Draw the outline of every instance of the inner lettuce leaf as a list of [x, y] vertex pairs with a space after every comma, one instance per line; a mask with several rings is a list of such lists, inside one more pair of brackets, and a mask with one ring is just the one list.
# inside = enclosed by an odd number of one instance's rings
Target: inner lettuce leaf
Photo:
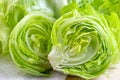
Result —
[[55, 20], [53, 17], [46, 15], [48, 14], [43, 13], [40, 11], [34, 11], [36, 12], [32, 12], [27, 15], [15, 26], [10, 35], [9, 42], [9, 47], [10, 53], [12, 57], [12, 58], [17, 66], [23, 71], [28, 73], [32, 75], [39, 76], [48, 76], [50, 75], [50, 71], [51, 67], [49, 63], [47, 58], [48, 54], [51, 49], [52, 44], [50, 39], [52, 27]]
[[80, 10], [75, 9], [65, 14], [58, 19], [54, 24], [51, 35], [51, 38], [53, 46], [51, 51], [48, 56], [50, 63], [54, 70], [65, 73], [65, 74], [74, 75], [82, 77], [86, 79], [89, 79], [97, 77], [105, 72], [108, 67], [113, 64], [117, 63], [119, 59], [119, 52], [117, 42], [113, 33], [110, 28], [113, 27], [120, 27], [114, 23], [115, 20], [113, 16], [117, 17], [115, 13], [112, 15], [111, 16], [113, 19], [110, 18], [112, 22], [111, 25], [108, 21], [107, 18], [105, 18], [104, 14], [100, 13], [96, 11], [89, 5], [88, 5], [83, 8], [85, 9], [78, 9]]

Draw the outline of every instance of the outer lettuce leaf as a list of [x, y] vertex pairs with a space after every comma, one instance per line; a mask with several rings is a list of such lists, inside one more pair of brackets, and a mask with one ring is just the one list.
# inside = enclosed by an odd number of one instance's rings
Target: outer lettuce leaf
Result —
[[67, 0], [69, 4], [72, 3], [77, 3], [81, 9], [81, 6], [83, 8], [88, 4], [89, 4], [93, 7], [95, 7], [93, 8], [100, 12], [107, 14], [111, 14], [111, 12], [114, 12], [118, 14], [118, 15], [120, 19], [120, 7], [119, 9], [120, 4], [120, 0]]
[[78, 9], [79, 7], [78, 3], [77, 5], [76, 2], [70, 2], [72, 3], [68, 2], [66, 3], [68, 4], [61, 9], [61, 13], [62, 15], [75, 9]]
[[57, 18], [59, 18], [61, 15], [61, 10], [66, 4], [67, 6], [67, 0], [46, 0], [46, 4], [47, 3], [49, 8], [51, 8], [54, 13], [54, 17]]
[[60, 1], [56, 0], [2, 0], [1, 2], [0, 0], [1, 11], [4, 17], [5, 22], [7, 23], [9, 27], [13, 28], [25, 15], [33, 11], [39, 11], [44, 12], [50, 15], [50, 16], [54, 16], [56, 18], [60, 16], [60, 10], [65, 4], [64, 0], [58, 0]]
[[2, 20], [2, 17], [0, 15], [0, 54], [5, 55], [7, 52], [8, 54], [8, 40], [10, 32], [9, 26], [8, 28]]
[[[100, 75], [105, 72], [108, 67], [112, 64], [117, 62], [119, 58], [118, 47], [117, 42], [114, 35], [110, 29], [111, 25], [108, 21], [104, 16], [104, 15], [95, 11], [92, 7], [88, 5], [84, 9], [74, 10], [65, 14], [58, 19], [55, 23], [53, 27], [51, 37], [53, 45], [52, 49], [49, 55], [48, 54], [48, 58], [54, 70], [62, 72], [66, 74], [74, 75], [82, 77], [88, 79], [94, 78]], [[114, 18], [110, 20], [113, 22], [111, 26], [116, 27], [116, 25], [114, 22], [115, 19]]]
[[[120, 19], [120, 11], [119, 13], [120, 9], [119, 7], [120, 5], [120, 1], [118, 0], [98, 0], [96, 4], [96, 2], [97, 1], [93, 0], [91, 3], [93, 7], [97, 10], [106, 14], [111, 14], [113, 12], [117, 13]], [[98, 6], [97, 7], [97, 5], [98, 5]]]
[[52, 44], [51, 43], [50, 37], [53, 24], [55, 20], [51, 17], [50, 17], [44, 13], [38, 12], [31, 12], [31, 13], [24, 17], [15, 27], [12, 31], [10, 35], [9, 43], [9, 47], [10, 53], [12, 57], [12, 58], [18, 67], [23, 70], [23, 71], [33, 75], [40, 76], [49, 76], [50, 71], [51, 67], [48, 61], [47, 56], [49, 52], [51, 49]]
[[[44, 10], [40, 8], [42, 8], [46, 7], [45, 1], [43, 0], [2, 0], [3, 9], [4, 13], [3, 11], [4, 15], [4, 19], [6, 23], [7, 23], [9, 27], [13, 28], [27, 13], [32, 11], [39, 10]], [[41, 4], [40, 1], [44, 2], [43, 3], [43, 5], [42, 6], [38, 4]]]
[[[117, 14], [113, 12], [112, 12], [110, 16], [109, 15], [105, 15], [106, 19], [107, 19], [110, 29], [114, 35], [116, 39], [118, 46], [119, 50], [118, 54], [119, 52], [119, 60], [120, 58], [120, 20]], [[115, 60], [117, 56], [116, 54], [116, 57], [113, 58], [113, 60]]]

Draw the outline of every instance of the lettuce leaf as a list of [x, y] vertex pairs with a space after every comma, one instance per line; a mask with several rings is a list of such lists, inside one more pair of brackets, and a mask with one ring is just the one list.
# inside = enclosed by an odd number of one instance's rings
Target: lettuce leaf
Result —
[[10, 32], [10, 28], [6, 26], [2, 19], [1, 15], [0, 18], [0, 56], [1, 54], [4, 55], [9, 52], [8, 49], [8, 40]]
[[58, 18], [60, 16], [60, 12], [61, 8], [65, 5], [65, 1], [63, 0], [58, 0], [60, 1], [56, 0], [1, 0], [0, 3], [1, 8], [1, 12], [4, 17], [5, 22], [9, 25], [8, 26], [12, 28], [12, 30], [14, 26], [27, 14], [33, 11], [38, 11], [45, 12], [45, 13], [50, 15], [51, 16], [55, 16], [53, 17]]

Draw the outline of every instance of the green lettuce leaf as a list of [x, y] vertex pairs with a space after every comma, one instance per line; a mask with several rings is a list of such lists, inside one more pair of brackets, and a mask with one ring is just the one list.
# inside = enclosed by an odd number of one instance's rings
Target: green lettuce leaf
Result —
[[41, 12], [42, 11], [34, 11], [36, 12], [32, 12], [27, 15], [15, 26], [10, 35], [9, 42], [9, 47], [10, 53], [12, 57], [12, 58], [18, 67], [25, 72], [26, 72], [32, 75], [39, 76], [49, 76], [50, 71], [51, 67], [49, 63], [47, 58], [48, 54], [51, 49], [52, 44], [51, 43], [50, 37], [53, 24], [55, 20], [54, 18], [50, 17], [46, 14]]
[[119, 58], [120, 55], [119, 55], [117, 42], [113, 33], [110, 27], [118, 27], [119, 21], [117, 24], [115, 23], [114, 23], [116, 18], [118, 18], [117, 15], [114, 19], [113, 15], [114, 16], [117, 14], [111, 15], [111, 21], [109, 21], [113, 23], [110, 24], [104, 14], [97, 12], [89, 5], [88, 5], [83, 8], [78, 10], [74, 10], [67, 13], [60, 17], [54, 24], [51, 35], [52, 42], [53, 46], [51, 51], [48, 56], [48, 58], [54, 70], [65, 73], [65, 74], [74, 75], [82, 77], [86, 79], [89, 79], [97, 77], [102, 74], [107, 70], [109, 66], [118, 62]]
[[[118, 16], [115, 12], [112, 12], [110, 16], [109, 15], [105, 15], [106, 18], [108, 22], [109, 26], [109, 27], [111, 31], [114, 35], [117, 42], [118, 48], [119, 48], [119, 52], [118, 52], [120, 56], [120, 20]], [[116, 54], [116, 56], [111, 60], [115, 60], [117, 56]], [[120, 60], [120, 57], [119, 58]]]
[[45, 12], [45, 13], [50, 15], [51, 16], [55, 16], [53, 17], [58, 18], [60, 15], [60, 11], [61, 9], [65, 4], [64, 0], [58, 0], [60, 1], [56, 0], [1, 0], [0, 3], [1, 8], [1, 12], [4, 17], [5, 22], [7, 23], [9, 27], [13, 28], [25, 15], [33, 11], [38, 11]]
[[[45, 7], [46, 7], [45, 1], [43, 0], [2, 0], [3, 10], [4, 16], [3, 14], [5, 22], [7, 23], [9, 27], [13, 28], [26, 14], [32, 11], [39, 10], [43, 10], [44, 8]], [[41, 2], [39, 1], [42, 1], [43, 5], [41, 5]], [[42, 7], [43, 6], [43, 9], [41, 9]]]
[[0, 18], [0, 56], [1, 54], [4, 55], [7, 53], [8, 53], [8, 40], [10, 32], [10, 28], [6, 26], [2, 19], [1, 15]]
[[89, 4], [96, 10], [103, 13], [108, 14], [109, 14], [109, 15], [113, 12], [117, 13], [120, 19], [120, 7], [119, 9], [120, 4], [120, 0], [67, 0], [68, 2], [68, 4], [74, 3], [78, 3], [77, 4], [80, 8], [84, 8], [87, 4]]

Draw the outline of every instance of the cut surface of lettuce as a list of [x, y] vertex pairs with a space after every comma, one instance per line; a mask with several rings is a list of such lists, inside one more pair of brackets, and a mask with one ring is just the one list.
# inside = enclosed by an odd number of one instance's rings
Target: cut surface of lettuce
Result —
[[[85, 9], [78, 10], [74, 10], [65, 14], [58, 19], [54, 24], [51, 35], [52, 42], [53, 46], [51, 51], [48, 56], [48, 58], [54, 70], [65, 73], [65, 74], [74, 75], [82, 77], [86, 79], [89, 79], [97, 77], [105, 72], [111, 64], [116, 63], [117, 63], [118, 59], [119, 59], [119, 55], [117, 42], [114, 35], [111, 30], [110, 27], [111, 26], [108, 22], [108, 21], [104, 16], [104, 15], [95, 11], [92, 7], [88, 5]], [[116, 26], [114, 23], [111, 25], [115, 26]]]
[[49, 63], [47, 58], [48, 54], [51, 49], [52, 44], [51, 43], [50, 37], [53, 24], [55, 20], [54, 18], [50, 17], [44, 13], [38, 12], [40, 11], [36, 11], [31, 13], [26, 16], [15, 26], [10, 35], [9, 42], [9, 47], [10, 53], [12, 57], [12, 58], [17, 66], [23, 71], [28, 73], [32, 75], [39, 76], [48, 76], [50, 75], [50, 71], [51, 67]]

